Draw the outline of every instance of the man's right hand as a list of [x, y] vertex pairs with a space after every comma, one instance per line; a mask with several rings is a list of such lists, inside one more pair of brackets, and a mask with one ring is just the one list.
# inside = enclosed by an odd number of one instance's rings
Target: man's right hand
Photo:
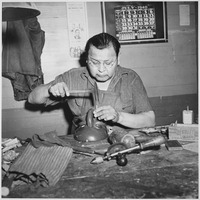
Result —
[[49, 94], [50, 94], [57, 97], [61, 96], [62, 97], [68, 96], [70, 95], [69, 90], [66, 84], [67, 83], [61, 82], [57, 83], [53, 85], [50, 85], [49, 89], [48, 90]]

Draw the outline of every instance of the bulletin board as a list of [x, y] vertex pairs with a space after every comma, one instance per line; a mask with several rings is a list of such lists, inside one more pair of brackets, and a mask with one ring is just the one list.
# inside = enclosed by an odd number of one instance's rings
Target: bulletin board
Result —
[[166, 2], [138, 2], [132, 1], [134, 2], [103, 2], [101, 3], [103, 23], [103, 31], [108, 33], [114, 36], [118, 39], [121, 44], [142, 43], [163, 42], [167, 42], [167, 33]]

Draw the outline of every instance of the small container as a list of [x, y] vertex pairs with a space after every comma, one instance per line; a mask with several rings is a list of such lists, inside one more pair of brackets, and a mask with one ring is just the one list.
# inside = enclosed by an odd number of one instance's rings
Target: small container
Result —
[[193, 111], [191, 110], [189, 110], [189, 106], [187, 106], [187, 110], [183, 110], [183, 124], [192, 124], [193, 122]]

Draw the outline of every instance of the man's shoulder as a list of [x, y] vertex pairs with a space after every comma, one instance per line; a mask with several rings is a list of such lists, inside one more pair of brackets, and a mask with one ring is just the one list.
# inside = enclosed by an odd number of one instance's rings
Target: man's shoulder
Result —
[[128, 76], [132, 76], [136, 77], [139, 75], [136, 73], [137, 72], [132, 69], [119, 66], [119, 71], [123, 76], [123, 74], [127, 74]]
[[83, 74], [81, 73], [87, 72], [87, 68], [85, 67], [79, 67], [77, 68], [73, 68], [68, 71], [70, 73]]
[[75, 78], [79, 78], [86, 74], [87, 77], [88, 72], [86, 67], [79, 67], [77, 68], [73, 68], [67, 71], [62, 75], [66, 76], [70, 76]]

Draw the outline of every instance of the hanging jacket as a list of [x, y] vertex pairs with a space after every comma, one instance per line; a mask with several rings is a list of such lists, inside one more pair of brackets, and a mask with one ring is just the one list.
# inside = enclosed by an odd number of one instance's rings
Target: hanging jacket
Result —
[[43, 83], [43, 75], [41, 67], [41, 58], [42, 50], [44, 46], [45, 38], [45, 33], [41, 28], [39, 23], [36, 17], [25, 20], [11, 21], [7, 21], [7, 28], [6, 33], [3, 37], [2, 67], [2, 76], [7, 78], [11, 80], [11, 83], [13, 87], [15, 100], [19, 101], [22, 100], [26, 100], [30, 92], [37, 86]]

